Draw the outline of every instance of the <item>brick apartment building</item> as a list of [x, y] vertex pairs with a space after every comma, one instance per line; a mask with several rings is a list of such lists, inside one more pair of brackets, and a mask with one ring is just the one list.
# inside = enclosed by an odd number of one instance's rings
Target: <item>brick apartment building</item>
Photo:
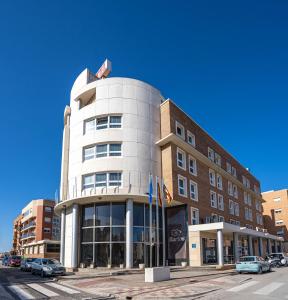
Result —
[[11, 253], [15, 255], [16, 255], [21, 253], [21, 224], [22, 214], [21, 214], [17, 216], [17, 217], [13, 222], [13, 240]]
[[288, 189], [282, 189], [282, 190], [262, 192], [262, 196], [264, 200], [263, 205], [264, 226], [272, 233], [279, 236], [284, 238], [284, 246], [286, 253], [288, 250], [288, 233], [287, 229], [288, 223]]
[[[39, 199], [37, 200], [32, 200], [27, 206], [22, 209], [22, 213], [14, 222], [14, 232], [18, 232], [17, 239], [17, 243], [15, 243], [16, 234], [14, 235], [13, 244], [13, 252], [17, 254], [32, 257], [52, 257], [59, 258], [60, 246], [60, 219], [54, 213], [55, 200]], [[16, 246], [18, 242], [18, 248]]]

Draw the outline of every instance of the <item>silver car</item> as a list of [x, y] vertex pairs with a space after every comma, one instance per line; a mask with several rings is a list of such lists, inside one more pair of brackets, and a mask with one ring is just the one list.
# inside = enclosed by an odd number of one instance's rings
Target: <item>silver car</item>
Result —
[[31, 271], [31, 269], [32, 263], [37, 259], [35, 258], [26, 258], [21, 260], [20, 270], [23, 271]]
[[41, 276], [41, 277], [57, 275], [65, 275], [65, 269], [61, 263], [57, 260], [56, 259], [42, 258], [37, 258], [31, 265], [31, 271], [33, 275], [36, 274], [42, 275]]

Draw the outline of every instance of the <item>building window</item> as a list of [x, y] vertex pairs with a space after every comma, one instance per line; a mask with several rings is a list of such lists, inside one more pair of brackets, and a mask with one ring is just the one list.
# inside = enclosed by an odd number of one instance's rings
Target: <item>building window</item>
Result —
[[233, 196], [233, 187], [232, 182], [228, 181], [228, 194], [231, 196]]
[[234, 212], [235, 216], [239, 216], [239, 204], [235, 202], [234, 203]]
[[122, 126], [122, 116], [116, 115], [110, 115], [108, 116], [103, 116], [91, 119], [89, 119], [84, 121], [84, 134], [85, 134], [92, 131], [97, 130], [105, 129], [110, 128], [121, 128]]
[[234, 202], [231, 200], [229, 200], [229, 213], [232, 215], [234, 215]]
[[191, 132], [187, 130], [187, 142], [194, 147], [195, 147], [195, 135], [191, 133]]
[[44, 233], [50, 233], [51, 231], [51, 229], [50, 228], [46, 228], [45, 226], [44, 231]]
[[275, 202], [280, 202], [281, 200], [281, 198], [279, 197], [275, 198], [272, 200]]
[[83, 149], [83, 159], [84, 161], [96, 158], [111, 156], [121, 156], [122, 154], [122, 149], [121, 151], [122, 145], [121, 143], [112, 143], [110, 144], [98, 144], [94, 146], [90, 147], [87, 147]]
[[208, 148], [208, 158], [212, 161], [214, 162], [215, 157], [214, 150], [209, 147]]
[[187, 197], [187, 179], [184, 177], [180, 175], [178, 175], [178, 193], [180, 196]]
[[284, 223], [284, 221], [282, 220], [276, 220], [275, 223], [277, 225], [283, 225]]
[[193, 208], [192, 206], [191, 211], [191, 223], [192, 225], [196, 225], [199, 224], [199, 210], [197, 208]]
[[176, 135], [180, 137], [185, 140], [185, 130], [183, 125], [176, 121]]
[[219, 215], [218, 217], [218, 221], [221, 222], [225, 222], [225, 221], [224, 217]]
[[217, 196], [215, 192], [214, 191], [210, 191], [210, 201], [211, 207], [216, 208], [217, 208]]
[[228, 162], [226, 162], [226, 168], [227, 172], [231, 174], [232, 173], [231, 164]]
[[44, 207], [45, 212], [49, 212], [48, 213], [52, 212], [53, 208], [49, 206], [45, 206], [45, 209]]
[[238, 190], [236, 185], [234, 183], [233, 188], [233, 194], [234, 198], [238, 199]]
[[51, 223], [51, 218], [49, 217], [45, 217], [44, 219], [45, 223]]
[[109, 144], [109, 156], [121, 156], [122, 154], [122, 145], [119, 143], [112, 143], [114, 144]]
[[256, 214], [256, 220], [257, 224], [262, 225], [263, 225], [263, 219], [261, 214], [257, 213]]
[[247, 199], [248, 199], [247, 203], [250, 207], [252, 204], [252, 198], [250, 193], [247, 194]]
[[244, 193], [244, 204], [247, 204], [248, 206], [248, 195], [246, 191], [244, 191], [243, 195]]
[[216, 180], [215, 177], [215, 171], [211, 169], [209, 169], [209, 177], [210, 185], [215, 186], [216, 185], [216, 181], [215, 183]]
[[252, 221], [253, 221], [253, 216], [252, 209], [249, 208], [249, 220]]
[[83, 177], [83, 188], [84, 190], [89, 188], [102, 187], [113, 187], [118, 186], [119, 188], [122, 184], [122, 173], [120, 172], [111, 172], [107, 173], [100, 173], [85, 175]]
[[84, 161], [92, 159], [94, 159], [95, 155], [95, 147], [93, 146], [94, 147], [90, 147], [84, 148]]
[[197, 168], [196, 159], [189, 155], [189, 173], [195, 176], [197, 176]]
[[224, 199], [223, 195], [219, 194], [218, 195], [218, 209], [224, 211]]
[[107, 155], [108, 148], [107, 144], [98, 144], [100, 145], [96, 145], [96, 156], [97, 158], [102, 157], [106, 157]]
[[258, 186], [254, 184], [254, 192], [259, 195], [260, 195], [260, 190], [259, 186]]
[[218, 215], [217, 214], [213, 214], [212, 212], [211, 217], [211, 223], [217, 223], [218, 221]]
[[275, 214], [279, 214], [282, 213], [282, 209], [275, 209], [274, 212]]
[[177, 148], [177, 166], [182, 169], [185, 170], [186, 170], [186, 155], [184, 151], [179, 148]]
[[236, 168], [234, 167], [232, 167], [232, 177], [233, 175], [236, 179], [237, 177]]
[[282, 236], [280, 235], [284, 235], [284, 228], [280, 229], [282, 230], [277, 231], [277, 235]]
[[217, 176], [217, 188], [221, 190], [223, 189], [222, 176], [219, 174], [217, 174], [216, 178]]
[[198, 188], [197, 183], [193, 182], [195, 181], [190, 180], [190, 198], [194, 201], [198, 201]]
[[215, 158], [215, 163], [219, 166], [221, 167], [221, 156], [217, 153], [215, 151], [215, 156], [214, 154]]
[[245, 207], [244, 210], [245, 219], [248, 220], [249, 220], [249, 211], [248, 207]]

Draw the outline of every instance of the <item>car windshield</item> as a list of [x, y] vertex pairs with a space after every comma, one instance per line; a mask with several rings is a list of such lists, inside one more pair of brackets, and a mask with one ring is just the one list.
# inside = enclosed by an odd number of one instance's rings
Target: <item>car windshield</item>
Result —
[[13, 256], [10, 258], [15, 259], [21, 259], [21, 256]]
[[35, 261], [35, 258], [30, 258], [26, 259], [27, 262], [31, 262]]
[[275, 258], [279, 258], [283, 256], [280, 254], [272, 254], [268, 256], [270, 257], [268, 258], [274, 259]]
[[49, 264], [59, 264], [59, 262], [55, 259], [46, 259], [48, 260], [43, 260], [43, 264], [46, 264], [44, 265]]
[[241, 257], [240, 260], [240, 262], [250, 262], [255, 261], [255, 257]]

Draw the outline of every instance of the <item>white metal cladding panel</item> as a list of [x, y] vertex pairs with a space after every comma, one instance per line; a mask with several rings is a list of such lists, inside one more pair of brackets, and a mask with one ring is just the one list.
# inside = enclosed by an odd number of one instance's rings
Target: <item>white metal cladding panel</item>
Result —
[[65, 267], [71, 267], [72, 259], [71, 253], [72, 245], [72, 208], [70, 207], [71, 208], [67, 208], [66, 212], [65, 237], [65, 264], [64, 262]]

